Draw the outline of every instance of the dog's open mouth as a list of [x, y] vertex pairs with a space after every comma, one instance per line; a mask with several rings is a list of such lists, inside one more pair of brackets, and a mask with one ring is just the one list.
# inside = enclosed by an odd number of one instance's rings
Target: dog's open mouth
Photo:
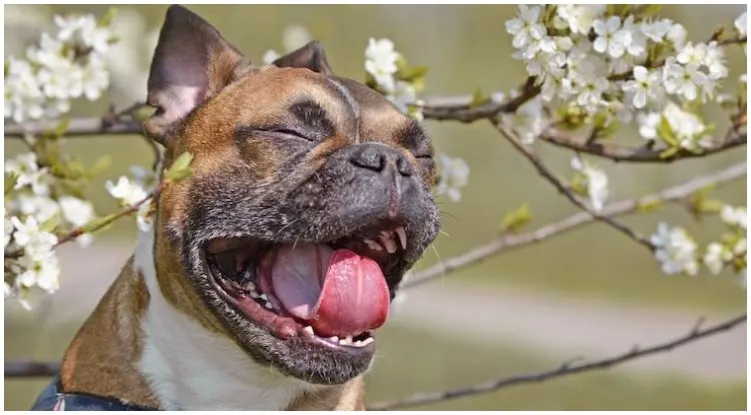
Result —
[[390, 225], [370, 227], [351, 236], [327, 243], [314, 244], [300, 243], [291, 245], [269, 243], [247, 238], [222, 238], [211, 241], [205, 249], [206, 261], [210, 271], [210, 281], [219, 294], [249, 319], [269, 330], [276, 338], [287, 339], [298, 336], [305, 340], [342, 350], [353, 352], [372, 350], [374, 341], [374, 330], [383, 325], [388, 315], [390, 298], [389, 288], [385, 277], [407, 247], [407, 238], [403, 227]]

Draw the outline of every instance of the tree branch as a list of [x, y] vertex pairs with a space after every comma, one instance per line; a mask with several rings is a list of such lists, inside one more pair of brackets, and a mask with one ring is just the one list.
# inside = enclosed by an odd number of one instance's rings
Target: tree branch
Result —
[[606, 215], [603, 215], [589, 207], [586, 203], [581, 200], [547, 167], [533, 150], [523, 144], [509, 132], [501, 126], [497, 120], [493, 120], [493, 124], [498, 131], [538, 170], [539, 174], [549, 182], [574, 205], [585, 211], [595, 219], [603, 222], [629, 237], [653, 252], [654, 247], [650, 241], [637, 233], [632, 229], [612, 218]]
[[643, 357], [670, 351], [676, 348], [732, 329], [746, 322], [747, 316], [746, 313], [705, 329], [700, 328], [703, 319], [700, 319], [688, 333], [673, 340], [644, 348], [635, 347], [625, 353], [605, 359], [576, 364], [576, 360], [567, 362], [551, 370], [533, 374], [525, 374], [491, 381], [468, 387], [433, 393], [423, 393], [414, 395], [402, 400], [391, 402], [376, 404], [367, 409], [372, 410], [384, 410], [411, 407], [450, 400], [480, 394], [496, 391], [508, 387], [531, 383], [538, 383], [561, 377], [589, 371], [602, 370]]
[[665, 157], [661, 157], [662, 149], [656, 149], [648, 146], [630, 147], [601, 143], [594, 141], [580, 141], [565, 132], [551, 128], [540, 135], [539, 139], [548, 143], [574, 151], [610, 159], [617, 162], [623, 161], [627, 162], [646, 163], [656, 162], [663, 163], [670, 163], [682, 159], [703, 157], [747, 144], [747, 132], [739, 132], [731, 133], [727, 139], [710, 148], [703, 149], [699, 154], [683, 149], [672, 155]]
[[[532, 231], [526, 233], [503, 235], [486, 244], [474, 248], [455, 257], [444, 259], [439, 263], [415, 274], [401, 285], [401, 289], [412, 288], [446, 275], [457, 270], [480, 262], [507, 251], [539, 242], [551, 237], [559, 235], [595, 221], [595, 218], [588, 212], [584, 211], [576, 213], [561, 220], [544, 225]], [[649, 206], [660, 203], [682, 200], [698, 190], [710, 185], [720, 185], [743, 177], [747, 171], [746, 162], [740, 162], [719, 171], [695, 178], [687, 182], [638, 198], [624, 200], [612, 203], [604, 207], [599, 214], [609, 216], [616, 216], [635, 212], [642, 206]]]
[[50, 377], [56, 375], [60, 370], [60, 362], [24, 361], [4, 361], [4, 370], [5, 378], [20, 378], [43, 377]]

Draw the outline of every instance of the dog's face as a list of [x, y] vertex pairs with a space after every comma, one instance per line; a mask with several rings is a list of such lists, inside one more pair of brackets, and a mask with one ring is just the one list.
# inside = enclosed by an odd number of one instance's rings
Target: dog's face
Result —
[[208, 24], [184, 8], [172, 7], [168, 12], [152, 66], [149, 84], [149, 101], [158, 111], [145, 125], [146, 131], [167, 147], [167, 164], [186, 151], [194, 155], [191, 178], [167, 188], [160, 197], [157, 225], [156, 264], [160, 288], [167, 299], [206, 326], [234, 339], [253, 359], [302, 380], [323, 384], [341, 384], [366, 371], [371, 362], [375, 347], [374, 331], [387, 319], [389, 304], [405, 272], [416, 262], [438, 233], [439, 219], [430, 188], [435, 179], [432, 144], [421, 128], [376, 92], [354, 81], [333, 76], [319, 45], [314, 42], [264, 68], [253, 67]]

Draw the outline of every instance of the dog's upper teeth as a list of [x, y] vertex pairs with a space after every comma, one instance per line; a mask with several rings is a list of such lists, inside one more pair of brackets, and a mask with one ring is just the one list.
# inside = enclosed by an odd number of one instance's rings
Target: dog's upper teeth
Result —
[[255, 299], [259, 298], [259, 294], [254, 290], [250, 290], [249, 294], [251, 298]]
[[313, 328], [310, 326], [305, 326], [303, 329], [305, 332], [311, 335], [315, 334], [314, 333]]
[[379, 237], [383, 246], [384, 246], [386, 250], [389, 254], [396, 252], [397, 248], [396, 244], [393, 238], [393, 235], [384, 231], [382, 231]]
[[364, 242], [369, 248], [375, 251], [379, 251], [383, 250], [382, 246], [378, 243], [374, 241], [369, 239], [365, 239]]
[[401, 227], [396, 228], [395, 231], [398, 236], [402, 248], [406, 250], [407, 246], [407, 242], [406, 233], [403, 227], [399, 226]]

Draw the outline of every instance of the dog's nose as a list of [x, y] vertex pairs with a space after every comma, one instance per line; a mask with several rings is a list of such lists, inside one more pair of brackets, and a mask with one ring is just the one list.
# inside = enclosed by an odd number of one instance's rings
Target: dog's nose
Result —
[[378, 172], [383, 172], [389, 164], [393, 164], [397, 171], [403, 176], [411, 176], [413, 171], [412, 166], [405, 156], [397, 150], [383, 144], [377, 143], [360, 144], [357, 150], [353, 152], [350, 158], [351, 163], [358, 167]]

